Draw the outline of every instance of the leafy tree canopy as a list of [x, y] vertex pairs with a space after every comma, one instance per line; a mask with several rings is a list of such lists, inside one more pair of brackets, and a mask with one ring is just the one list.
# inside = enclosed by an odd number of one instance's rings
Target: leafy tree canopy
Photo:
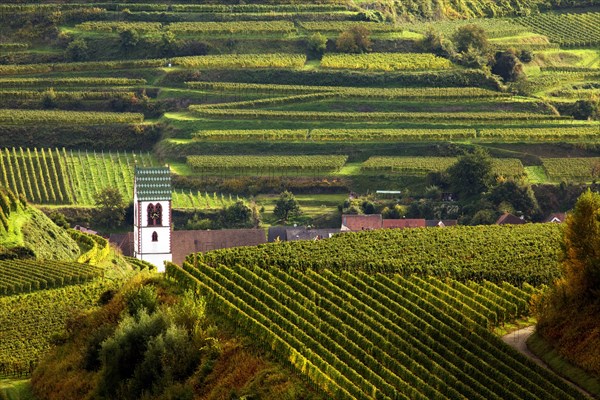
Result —
[[450, 184], [454, 191], [462, 197], [468, 197], [479, 194], [488, 190], [491, 185], [493, 179], [492, 172], [492, 163], [489, 154], [480, 148], [476, 148], [474, 152], [466, 154], [459, 158], [457, 162], [448, 169]]
[[341, 33], [336, 42], [336, 47], [338, 51], [346, 53], [363, 53], [371, 50], [372, 43], [370, 39], [370, 32], [366, 27], [359, 25], [354, 25], [347, 30]]
[[295, 217], [301, 214], [301, 212], [299, 204], [292, 193], [288, 191], [285, 191], [280, 194], [279, 198], [276, 203], [273, 213], [279, 220], [285, 223], [291, 218]]
[[97, 222], [104, 226], [112, 228], [119, 226], [124, 220], [126, 208], [123, 198], [119, 190], [113, 187], [106, 187], [94, 195], [94, 199], [97, 213]]

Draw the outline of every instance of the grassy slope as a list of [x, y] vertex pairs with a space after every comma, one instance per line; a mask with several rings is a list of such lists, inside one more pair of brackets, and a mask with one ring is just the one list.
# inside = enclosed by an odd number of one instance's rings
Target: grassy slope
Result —
[[38, 258], [46, 259], [69, 260], [74, 260], [78, 256], [80, 251], [76, 242], [63, 229], [58, 227], [47, 217], [40, 211], [32, 207], [28, 207], [27, 209], [14, 212], [10, 214], [9, 222], [11, 229], [6, 233], [0, 235], [0, 245], [7, 247], [20, 246], [25, 246], [33, 250]]
[[[270, 355], [258, 349], [247, 340], [236, 335], [236, 327], [213, 315], [207, 309], [207, 316], [195, 314], [194, 334], [200, 336], [211, 335], [205, 342], [202, 358], [191, 375], [170, 388], [171, 398], [166, 394], [161, 399], [172, 398], [193, 398], [209, 400], [241, 398], [282, 399], [308, 399], [318, 400], [322, 399], [286, 367], [272, 361]], [[148, 284], [158, 287], [160, 302], [174, 309], [173, 304], [180, 300], [181, 289], [173, 286], [172, 282], [161, 278], [140, 275], [122, 287], [107, 305], [88, 313], [79, 320], [79, 329], [70, 333], [65, 344], [56, 348], [34, 373], [32, 380], [35, 393], [41, 398], [61, 400], [67, 398], [91, 398], [100, 389], [102, 369], [87, 370], [83, 367], [90, 343], [94, 343], [100, 332], [113, 332], [119, 322], [127, 313], [125, 298], [139, 287]], [[213, 354], [210, 345], [213, 341], [218, 344]], [[140, 361], [133, 359], [130, 368], [134, 368], [136, 362]], [[154, 399], [158, 397], [149, 396], [143, 398]], [[174, 393], [181, 393], [179, 397]]]

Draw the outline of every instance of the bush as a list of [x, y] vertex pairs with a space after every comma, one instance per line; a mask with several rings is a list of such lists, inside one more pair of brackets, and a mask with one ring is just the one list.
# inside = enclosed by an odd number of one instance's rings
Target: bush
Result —
[[319, 58], [322, 56], [326, 49], [327, 45], [327, 38], [319, 32], [316, 32], [309, 36], [307, 40], [307, 50], [309, 55]]
[[88, 47], [87, 42], [83, 39], [77, 39], [69, 43], [65, 51], [65, 56], [68, 60], [73, 61], [84, 61], [89, 58]]
[[370, 31], [365, 27], [360, 25], [356, 25], [341, 33], [336, 42], [336, 49], [341, 52], [348, 53], [363, 53], [371, 50], [372, 43], [370, 39]]

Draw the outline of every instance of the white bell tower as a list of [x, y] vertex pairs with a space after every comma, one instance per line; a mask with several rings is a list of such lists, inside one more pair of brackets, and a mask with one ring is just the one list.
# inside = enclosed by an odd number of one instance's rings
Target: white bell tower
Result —
[[171, 222], [171, 204], [172, 194], [170, 168], [166, 167], [136, 168], [134, 178], [134, 257], [151, 263], [157, 266], [158, 272], [165, 272], [164, 261], [172, 261]]

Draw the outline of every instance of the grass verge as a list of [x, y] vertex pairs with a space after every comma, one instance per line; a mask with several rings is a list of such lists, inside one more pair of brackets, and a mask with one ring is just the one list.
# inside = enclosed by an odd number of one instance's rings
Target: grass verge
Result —
[[29, 379], [2, 379], [0, 382], [0, 400], [36, 400], [31, 390]]
[[600, 379], [589, 374], [585, 371], [571, 364], [560, 355], [542, 338], [535, 332], [527, 341], [528, 348], [537, 356], [541, 359], [556, 373], [571, 381], [591, 394], [596, 398], [600, 398]]

